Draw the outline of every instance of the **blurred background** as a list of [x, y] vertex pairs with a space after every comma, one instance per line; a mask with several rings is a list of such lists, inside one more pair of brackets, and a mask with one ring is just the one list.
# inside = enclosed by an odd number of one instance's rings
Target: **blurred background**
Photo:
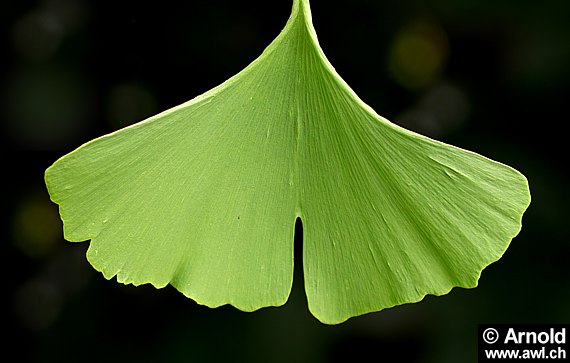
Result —
[[[292, 0], [258, 1], [206, 0], [143, 2], [131, 1], [41, 0], [33, 1], [5, 1], [0, 4], [1, 64], [0, 103], [4, 196], [4, 212], [1, 249], [5, 324], [4, 355], [18, 362], [293, 362], [393, 361], [404, 362], [476, 362], [478, 323], [570, 323], [569, 229], [567, 139], [565, 132], [570, 91], [570, 1], [503, 0], [355, 1], [311, 0], [314, 22], [323, 49], [338, 72], [365, 102], [380, 114], [409, 129], [476, 152], [514, 167], [529, 178], [533, 200], [523, 220], [523, 228], [501, 260], [484, 270], [477, 289], [455, 289], [445, 297], [426, 297], [424, 301], [350, 319], [340, 326], [323, 326], [308, 313], [299, 267], [295, 272], [293, 291], [286, 306], [246, 314], [227, 306], [212, 310], [194, 303], [170, 287], [158, 291], [149, 286], [133, 287], [106, 280], [84, 259], [88, 243], [64, 242], [57, 207], [50, 202], [43, 181], [43, 172], [53, 161], [87, 141], [184, 102], [223, 82], [256, 58], [284, 26], [290, 12]], [[302, 230], [298, 227], [296, 247], [300, 247]]]

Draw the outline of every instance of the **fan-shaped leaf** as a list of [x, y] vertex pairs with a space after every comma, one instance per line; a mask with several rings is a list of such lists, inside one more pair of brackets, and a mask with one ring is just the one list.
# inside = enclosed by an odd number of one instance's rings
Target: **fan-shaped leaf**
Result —
[[296, 0], [286, 28], [257, 60], [233, 78], [193, 100], [134, 125], [89, 142], [59, 160], [46, 171], [46, 183], [53, 201], [60, 205], [66, 240], [75, 241], [91, 240], [87, 258], [105, 277], [132, 284], [172, 285], [199, 303], [214, 307], [229, 303], [247, 312], [266, 306], [285, 304], [292, 284], [294, 224], [297, 217], [302, 218], [304, 230], [304, 275], [309, 308], [318, 319], [326, 323], [339, 323], [350, 317], [403, 303], [419, 301], [427, 294], [445, 295], [453, 286], [475, 287], [482, 269], [500, 257], [521, 227], [521, 216], [531, 200], [526, 179], [515, 170], [481, 156], [404, 130], [384, 119], [363, 103], [335, 72], [318, 45], [307, 0]]

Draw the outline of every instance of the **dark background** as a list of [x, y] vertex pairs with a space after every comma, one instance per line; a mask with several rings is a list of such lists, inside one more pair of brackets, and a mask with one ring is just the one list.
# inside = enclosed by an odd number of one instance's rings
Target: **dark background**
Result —
[[[286, 24], [292, 0], [258, 1], [205, 0], [142, 2], [128, 1], [43, 0], [0, 3], [0, 30], [2, 44], [0, 98], [4, 208], [1, 249], [4, 311], [3, 355], [19, 362], [213, 362], [217, 361], [286, 362], [398, 361], [403, 362], [475, 362], [477, 358], [477, 323], [558, 323], [570, 321], [567, 138], [565, 131], [570, 90], [570, 1], [481, 0], [383, 1], [312, 1], [314, 23], [323, 49], [336, 69], [359, 96], [380, 114], [412, 130], [473, 151], [517, 168], [529, 178], [533, 201], [523, 220], [523, 228], [501, 260], [484, 270], [478, 289], [455, 289], [445, 297], [426, 297], [424, 301], [354, 318], [338, 326], [323, 326], [308, 313], [298, 265], [292, 295], [284, 307], [263, 309], [254, 313], [242, 313], [228, 306], [212, 310], [198, 305], [170, 287], [160, 290], [145, 286], [137, 288], [106, 280], [89, 266], [84, 256], [88, 243], [65, 243], [56, 205], [51, 204], [43, 183], [43, 171], [58, 158], [84, 142], [184, 102], [223, 82], [257, 57]], [[300, 224], [295, 246], [298, 251], [302, 245]]]

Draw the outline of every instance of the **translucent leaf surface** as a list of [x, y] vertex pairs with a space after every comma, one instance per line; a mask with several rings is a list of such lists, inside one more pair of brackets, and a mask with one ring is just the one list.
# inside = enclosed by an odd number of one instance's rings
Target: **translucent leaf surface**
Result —
[[292, 285], [294, 227], [297, 216], [302, 219], [304, 231], [303, 252], [305, 286], [311, 312], [324, 323], [338, 323], [357, 315], [423, 299], [426, 294], [445, 295], [453, 286], [475, 287], [482, 269], [499, 258], [521, 227], [521, 216], [531, 200], [526, 179], [514, 169], [473, 153], [406, 131], [377, 115], [365, 105], [334, 71], [318, 45], [307, 0], [296, 0], [287, 26], [259, 58], [232, 79], [193, 100], [134, 125], [94, 140], [58, 160], [46, 172], [46, 183], [53, 201], [59, 205], [66, 239], [73, 241], [91, 240], [87, 258], [107, 279], [117, 275], [118, 282], [159, 286], [170, 284], [197, 302], [214, 308], [227, 303], [246, 311], [285, 304]]

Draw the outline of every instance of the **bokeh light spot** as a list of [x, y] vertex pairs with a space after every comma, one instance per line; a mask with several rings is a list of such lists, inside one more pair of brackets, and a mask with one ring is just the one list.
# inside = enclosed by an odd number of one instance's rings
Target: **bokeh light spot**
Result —
[[62, 35], [62, 28], [57, 19], [49, 14], [45, 14], [34, 12], [20, 18], [13, 27], [12, 36], [12, 41], [16, 52], [26, 60], [41, 61], [50, 58], [56, 51], [60, 43]]
[[62, 225], [59, 218], [58, 209], [56, 205], [50, 202], [48, 197], [44, 193], [32, 192], [23, 199], [14, 214], [12, 228], [14, 242], [21, 252], [30, 257], [39, 258], [45, 257], [52, 253], [62, 240]]
[[29, 281], [21, 285], [14, 295], [16, 312], [18, 317], [25, 327], [32, 330], [39, 330], [44, 329], [52, 325], [59, 315], [62, 307], [62, 299], [61, 292], [55, 284], [48, 280], [38, 278]]
[[466, 93], [458, 86], [448, 82], [440, 82], [435, 84], [423, 93], [416, 104], [404, 112], [396, 118], [395, 122], [404, 127], [419, 133], [432, 137], [439, 138], [457, 130], [463, 126], [468, 118], [471, 111], [471, 101]]
[[406, 27], [398, 33], [392, 44], [388, 54], [388, 67], [391, 77], [403, 87], [410, 89], [421, 89], [426, 87], [433, 83], [443, 70], [448, 53], [448, 43], [444, 32], [439, 26], [432, 22], [423, 20], [414, 22]]

